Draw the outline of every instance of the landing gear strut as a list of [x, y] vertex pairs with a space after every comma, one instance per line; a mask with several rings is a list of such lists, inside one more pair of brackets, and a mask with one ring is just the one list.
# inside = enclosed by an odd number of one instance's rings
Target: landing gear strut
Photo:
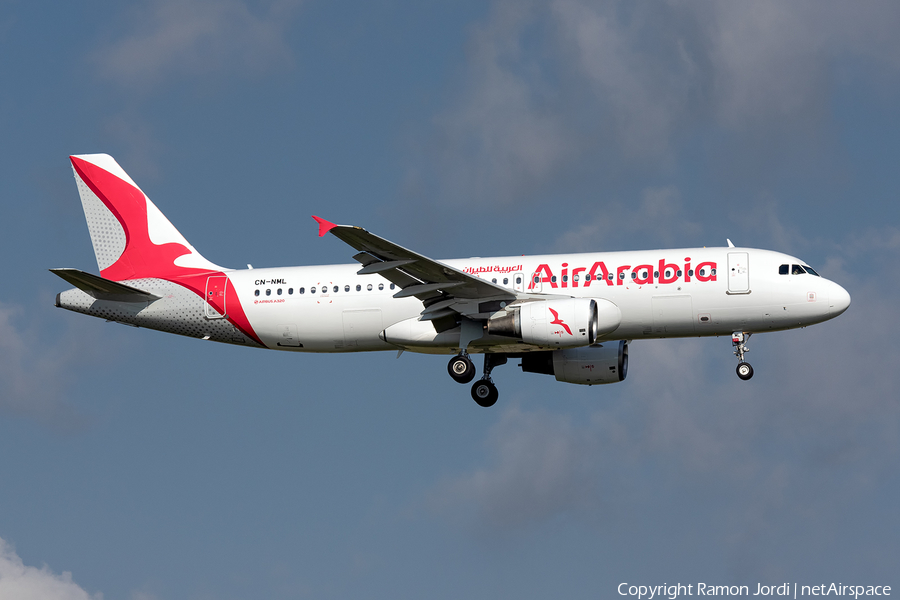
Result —
[[732, 341], [734, 348], [734, 353], [738, 358], [739, 362], [736, 369], [738, 377], [743, 380], [748, 380], [752, 377], [754, 372], [752, 366], [748, 363], [744, 361], [744, 353], [750, 351], [745, 343], [752, 334], [746, 334], [742, 332], [734, 332], [732, 336]]
[[448, 364], [448, 372], [453, 379], [459, 383], [464, 384], [468, 383], [474, 379], [476, 372], [476, 368], [466, 352], [462, 353], [452, 358]]
[[479, 406], [486, 407], [490, 407], [494, 405], [499, 397], [499, 393], [496, 387], [491, 380], [490, 375], [494, 367], [504, 364], [508, 361], [506, 355], [500, 354], [484, 353], [484, 372], [483, 377], [472, 386], [471, 393], [472, 397]]

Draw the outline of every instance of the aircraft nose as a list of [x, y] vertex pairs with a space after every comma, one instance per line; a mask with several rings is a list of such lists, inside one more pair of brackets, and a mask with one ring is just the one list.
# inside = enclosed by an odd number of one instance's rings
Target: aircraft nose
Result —
[[851, 302], [851, 298], [848, 292], [838, 284], [832, 283], [832, 287], [829, 291], [829, 312], [836, 316], [847, 310]]

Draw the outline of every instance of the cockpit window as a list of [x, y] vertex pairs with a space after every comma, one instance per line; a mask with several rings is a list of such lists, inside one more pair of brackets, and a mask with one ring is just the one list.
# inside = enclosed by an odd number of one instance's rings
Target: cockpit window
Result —
[[779, 266], [779, 274], [782, 275], [787, 275], [789, 272], [789, 268], [790, 268], [788, 264], [783, 264]]
[[796, 275], [805, 274], [805, 272], [801, 266], [793, 263], [791, 273], [792, 275]]
[[810, 274], [817, 277], [820, 277], [818, 273], [813, 269], [807, 265], [803, 265], [803, 268]]

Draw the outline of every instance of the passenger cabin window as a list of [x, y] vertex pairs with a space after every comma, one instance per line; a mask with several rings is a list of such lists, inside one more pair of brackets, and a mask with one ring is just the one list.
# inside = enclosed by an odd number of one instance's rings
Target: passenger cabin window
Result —
[[357, 284], [356, 286], [356, 290], [357, 292], [361, 291], [362, 288], [360, 284]]
[[333, 288], [333, 292], [337, 293], [339, 290], [339, 286], [334, 286]]
[[311, 294], [315, 294], [316, 293], [316, 289], [315, 287], [311, 287], [310, 292]]
[[372, 291], [373, 287], [373, 285], [372, 284], [368, 284], [367, 287], [367, 291]]
[[277, 291], [277, 295], [282, 295], [282, 290], [283, 292], [282, 288], [278, 288]]
[[260, 291], [261, 290], [257, 289], [255, 291], [255, 296], [259, 296], [260, 295]]
[[497, 279], [495, 278], [493, 278], [492, 281], [493, 284], [497, 284]]
[[394, 290], [396, 286], [395, 285], [394, 283], [391, 283], [389, 287], [390, 287], [391, 290]]
[[522, 278], [520, 277], [516, 277], [516, 284], [521, 284], [522, 282]]
[[327, 286], [322, 286], [321, 291], [323, 293], [327, 293], [328, 290]]
[[504, 278], [503, 280], [503, 284], [506, 285], [508, 285], [508, 278]]
[[288, 289], [288, 294], [291, 295], [293, 295], [294, 291], [293, 287]]
[[267, 289], [266, 292], [266, 296], [270, 296], [271, 294], [271, 289]]
[[304, 294], [305, 292], [305, 288], [301, 287], [298, 291], [299, 294]]
[[350, 287], [351, 286], [347, 285], [346, 284], [344, 288], [345, 292], [349, 292], [350, 291]]
[[381, 282], [378, 286], [378, 288], [380, 291], [384, 289], [384, 284], [382, 283]]

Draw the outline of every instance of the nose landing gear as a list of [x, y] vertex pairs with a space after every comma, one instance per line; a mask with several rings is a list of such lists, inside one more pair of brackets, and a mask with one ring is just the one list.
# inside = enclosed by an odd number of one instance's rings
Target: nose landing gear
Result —
[[752, 334], [746, 334], [742, 332], [734, 332], [732, 336], [732, 341], [734, 348], [734, 353], [738, 358], [739, 362], [736, 369], [737, 376], [743, 380], [748, 380], [753, 377], [754, 372], [752, 366], [748, 363], [744, 361], [744, 353], [750, 351], [745, 343]]

